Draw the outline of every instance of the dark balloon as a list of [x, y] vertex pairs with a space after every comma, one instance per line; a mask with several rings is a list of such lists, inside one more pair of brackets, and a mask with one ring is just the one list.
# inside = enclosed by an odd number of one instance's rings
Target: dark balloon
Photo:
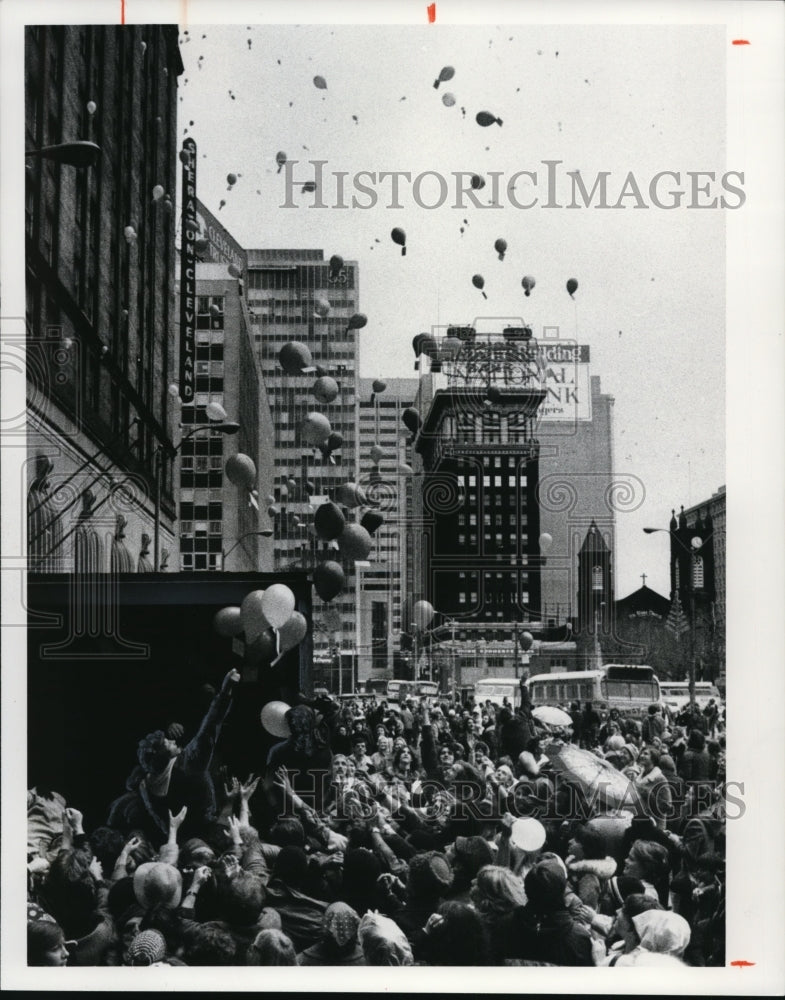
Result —
[[318, 507], [314, 516], [314, 526], [317, 536], [323, 540], [330, 541], [337, 538], [342, 532], [346, 523], [344, 515], [338, 506], [331, 501], [327, 501]]
[[333, 255], [330, 259], [329, 263], [330, 271], [330, 278], [337, 278], [344, 266], [344, 261], [342, 257], [338, 255]]
[[578, 283], [576, 279], [572, 278], [567, 281], [566, 288], [572, 298], [574, 294], [578, 287]]
[[434, 88], [438, 89], [440, 82], [446, 82], [452, 79], [455, 74], [454, 68], [450, 66], [444, 66], [440, 72], [438, 77], [434, 83]]
[[402, 421], [404, 425], [412, 434], [416, 434], [419, 429], [421, 422], [420, 414], [414, 407], [407, 407], [402, 414]]
[[287, 374], [294, 375], [300, 374], [303, 368], [312, 366], [313, 362], [311, 354], [307, 346], [300, 342], [288, 342], [279, 350], [278, 359], [281, 367]]
[[381, 393], [386, 390], [387, 387], [385, 382], [377, 379], [373, 381], [372, 388], [374, 393]]
[[487, 299], [487, 296], [483, 289], [484, 289], [484, 278], [478, 274], [473, 276], [472, 283], [476, 288], [480, 290], [484, 298]]
[[481, 111], [476, 116], [476, 121], [480, 126], [487, 127], [494, 124], [502, 125], [503, 123], [501, 119], [485, 111]]
[[327, 439], [327, 447], [331, 450], [337, 450], [343, 445], [343, 436], [338, 432], [332, 432]]
[[349, 320], [347, 330], [357, 329], [361, 329], [366, 326], [368, 321], [367, 318], [364, 314], [356, 313]]
[[401, 246], [401, 256], [406, 255], [406, 236], [404, 230], [396, 227], [391, 232], [391, 238], [394, 243]]
[[315, 567], [313, 575], [313, 584], [317, 594], [322, 601], [330, 601], [341, 593], [345, 585], [345, 574], [340, 564], [333, 561], [326, 561]]
[[486, 181], [480, 175], [474, 174], [470, 180], [470, 185], [473, 190], [479, 190], [483, 189], [486, 185]]
[[270, 664], [277, 654], [276, 640], [272, 630], [266, 629], [255, 637], [251, 642], [246, 644], [245, 655], [247, 662], [252, 665], [265, 665]]
[[495, 241], [494, 246], [495, 250], [497, 251], [499, 260], [503, 260], [507, 249], [507, 244], [505, 240], [500, 238]]
[[384, 522], [384, 517], [379, 513], [375, 511], [367, 511], [363, 516], [359, 524], [369, 532], [369, 534], [373, 534]]

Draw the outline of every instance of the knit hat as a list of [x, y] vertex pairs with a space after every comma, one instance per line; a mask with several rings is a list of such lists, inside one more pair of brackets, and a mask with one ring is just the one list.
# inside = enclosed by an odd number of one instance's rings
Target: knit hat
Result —
[[624, 737], [617, 733], [610, 736], [607, 741], [606, 746], [608, 750], [619, 750], [623, 748], [625, 744]]
[[27, 902], [27, 920], [33, 922], [38, 922], [57, 923], [54, 917], [44, 911], [40, 905], [32, 902]]
[[149, 862], [139, 866], [133, 876], [134, 893], [139, 904], [147, 909], [159, 904], [173, 909], [179, 906], [182, 892], [182, 880], [179, 870], [172, 865], [161, 862]]
[[458, 836], [455, 841], [454, 847], [456, 856], [461, 862], [467, 873], [473, 877], [484, 865], [493, 863], [493, 853], [489, 844], [483, 837], [479, 836], [464, 837]]
[[551, 912], [562, 908], [564, 904], [564, 894], [567, 884], [567, 879], [563, 872], [554, 865], [548, 863], [541, 865], [537, 865], [529, 871], [524, 880], [524, 886], [528, 902], [533, 910], [540, 913]]
[[417, 855], [411, 860], [409, 866], [408, 887], [411, 895], [420, 897], [439, 896], [445, 895], [452, 883], [452, 869], [446, 857], [440, 853], [433, 851], [425, 854]]
[[138, 933], [131, 944], [129, 950], [129, 964], [136, 966], [149, 966], [164, 960], [167, 948], [165, 939], [161, 933], [154, 929], [146, 929]]
[[355, 910], [347, 904], [339, 901], [328, 906], [325, 912], [322, 925], [325, 936], [330, 938], [339, 947], [343, 947], [356, 940], [360, 919]]
[[639, 755], [639, 751], [634, 745], [630, 743], [626, 743], [623, 747], [631, 756], [633, 761], [637, 761]]

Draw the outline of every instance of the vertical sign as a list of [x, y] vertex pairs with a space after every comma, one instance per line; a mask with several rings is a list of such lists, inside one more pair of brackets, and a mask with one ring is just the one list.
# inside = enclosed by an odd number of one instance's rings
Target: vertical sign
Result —
[[196, 168], [196, 142], [191, 138], [185, 138], [180, 158], [183, 164], [182, 181], [182, 203], [181, 276], [180, 301], [180, 396], [184, 404], [192, 404], [194, 399], [194, 368], [196, 313], [195, 244], [197, 231]]

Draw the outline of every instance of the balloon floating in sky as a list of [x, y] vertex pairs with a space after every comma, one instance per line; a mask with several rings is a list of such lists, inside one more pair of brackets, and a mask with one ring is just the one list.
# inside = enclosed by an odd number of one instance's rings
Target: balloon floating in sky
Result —
[[435, 610], [430, 602], [422, 600], [415, 603], [413, 610], [413, 620], [415, 625], [420, 629], [424, 629], [429, 625], [435, 614]]
[[378, 464], [384, 457], [384, 450], [380, 446], [376, 444], [371, 447], [370, 451], [370, 455], [371, 459], [374, 464]]
[[261, 709], [261, 723], [265, 730], [272, 735], [282, 739], [288, 738], [291, 734], [291, 730], [285, 718], [291, 707], [286, 703], [281, 701], [270, 701]]
[[477, 113], [475, 121], [482, 127], [487, 127], [497, 123], [501, 127], [503, 123], [501, 119], [486, 111], [482, 111]]
[[386, 390], [387, 386], [385, 382], [379, 379], [375, 379], [372, 384], [372, 391], [370, 400], [371, 406], [374, 403], [376, 394], [381, 393]]
[[313, 574], [313, 584], [318, 596], [324, 601], [330, 601], [341, 593], [345, 584], [345, 575], [343, 569], [339, 563], [328, 560], [315, 567]]
[[327, 441], [331, 432], [331, 427], [328, 419], [322, 414], [316, 411], [311, 411], [306, 416], [301, 424], [303, 437], [307, 443], [313, 446], [318, 446]]
[[330, 403], [334, 401], [338, 395], [340, 390], [339, 386], [335, 379], [329, 376], [324, 376], [317, 379], [312, 388], [312, 392], [315, 398], [321, 403]]
[[536, 283], [534, 278], [530, 276], [524, 276], [521, 282], [522, 286], [524, 290], [525, 296], [529, 296]]
[[313, 79], [314, 86], [318, 89], [323, 90], [327, 90], [327, 84], [325, 79], [321, 76], [317, 75]]
[[347, 328], [347, 332], [353, 329], [361, 329], [365, 327], [368, 321], [366, 315], [359, 313], [355, 313], [349, 320]]
[[384, 519], [383, 515], [375, 511], [367, 511], [362, 518], [360, 524], [371, 535], [384, 523]]
[[207, 238], [203, 237], [199, 237], [194, 240], [194, 249], [197, 254], [200, 255], [204, 254], [208, 248], [209, 244]]
[[567, 281], [566, 288], [570, 296], [573, 297], [575, 292], [578, 287], [578, 283], [576, 279], [572, 278]]
[[278, 166], [278, 170], [277, 173], [280, 173], [282, 168], [286, 164], [287, 160], [287, 156], [285, 152], [278, 152], [276, 156], [276, 162]]
[[364, 498], [357, 486], [354, 482], [345, 482], [339, 486], [336, 495], [339, 503], [351, 509], [360, 505]]
[[554, 540], [549, 533], [545, 532], [539, 535], [539, 544], [541, 552], [545, 555], [550, 549]]
[[159, 185], [155, 185], [152, 190], [152, 196], [154, 202], [158, 202], [164, 195], [164, 190], [163, 186]]
[[314, 526], [317, 536], [324, 541], [330, 541], [337, 538], [342, 532], [346, 522], [344, 514], [335, 503], [328, 501], [318, 507], [314, 516]]
[[252, 665], [270, 665], [277, 655], [277, 646], [275, 637], [271, 629], [265, 628], [255, 636], [253, 640], [249, 642], [246, 635], [245, 660]]
[[241, 276], [241, 272], [239, 268], [234, 264], [229, 264], [227, 269], [230, 276], [237, 279]]
[[97, 104], [92, 100], [87, 103], [86, 108], [90, 116], [94, 115], [97, 109]]
[[448, 92], [443, 94], [442, 98], [442, 102], [446, 107], [450, 107], [455, 106], [456, 100], [453, 94]]
[[241, 618], [246, 644], [251, 642], [266, 629], [268, 624], [262, 612], [262, 601], [265, 590], [255, 590], [246, 595], [241, 604]]
[[454, 68], [450, 66], [443, 67], [434, 83], [434, 88], [438, 89], [440, 82], [446, 82], [452, 79], [455, 74]]
[[169, 385], [168, 390], [169, 395], [174, 398], [178, 398], [180, 394], [178, 385], [174, 383]]
[[314, 302], [314, 314], [320, 318], [326, 318], [330, 312], [331, 307], [329, 301], [325, 298], [319, 297]]
[[289, 342], [283, 345], [277, 357], [284, 372], [290, 375], [296, 375], [301, 374], [303, 369], [312, 366], [313, 360], [310, 351], [306, 345], [301, 342]]
[[230, 188], [236, 184], [237, 180], [237, 175], [234, 173], [229, 173], [227, 176], [227, 183]]
[[486, 186], [486, 182], [484, 178], [476, 174], [472, 174], [470, 181], [470, 185], [473, 190], [481, 190]]
[[279, 634], [280, 648], [282, 653], [294, 648], [307, 636], [308, 624], [306, 618], [299, 611], [294, 611], [288, 620], [279, 629]]
[[396, 227], [391, 232], [391, 238], [393, 242], [401, 247], [401, 254], [402, 256], [406, 255], [406, 235], [403, 229]]
[[487, 299], [487, 296], [483, 289], [484, 289], [484, 280], [482, 276], [477, 274], [472, 277], [472, 283], [476, 288], [480, 290], [482, 294], [484, 299]]
[[521, 634], [519, 640], [522, 649], [525, 651], [529, 650], [532, 647], [534, 640], [533, 636], [530, 632], [526, 631]]
[[133, 226], [128, 225], [124, 229], [124, 236], [128, 245], [137, 239], [137, 234]]
[[330, 278], [334, 279], [338, 277], [344, 266], [344, 261], [342, 257], [338, 255], [333, 255], [330, 259], [329, 263], [330, 271]]
[[224, 421], [227, 419], [227, 415], [226, 411], [222, 405], [215, 401], [210, 401], [205, 408], [205, 412], [209, 420], [216, 421]]
[[213, 623], [216, 632], [221, 636], [226, 638], [240, 635], [243, 630], [243, 626], [241, 618], [241, 610], [239, 606], [233, 606], [220, 609], [214, 616]]
[[226, 202], [226, 201], [222, 199], [219, 203], [219, 210], [220, 210], [225, 206]]
[[503, 261], [507, 248], [507, 244], [505, 240], [500, 238], [495, 241], [494, 245], [494, 249], [497, 251], [499, 260]]
[[219, 318], [222, 314], [220, 306], [214, 303], [210, 308], [210, 313], [213, 318]]
[[412, 434], [416, 434], [419, 429], [421, 422], [420, 414], [414, 407], [407, 407], [402, 414], [402, 421], [404, 425]]
[[252, 459], [248, 456], [241, 453], [229, 457], [225, 464], [225, 470], [227, 478], [236, 486], [250, 489], [256, 481], [256, 468]]
[[275, 628], [280, 628], [287, 623], [294, 611], [296, 602], [294, 594], [289, 587], [283, 584], [274, 584], [264, 591], [261, 602], [262, 613], [269, 624]]
[[373, 540], [369, 532], [359, 524], [347, 523], [338, 539], [339, 549], [345, 558], [356, 560], [366, 560], [373, 546]]

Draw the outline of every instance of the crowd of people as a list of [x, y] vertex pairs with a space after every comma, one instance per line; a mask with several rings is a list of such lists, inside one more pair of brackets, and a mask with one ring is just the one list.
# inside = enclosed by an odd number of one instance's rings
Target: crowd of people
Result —
[[[28, 964], [32, 966], [431, 965], [623, 966], [628, 965], [723, 966], [725, 920], [724, 713], [693, 710], [674, 721], [653, 705], [642, 719], [571, 705], [572, 726], [558, 730], [539, 723], [525, 695], [520, 708], [444, 697], [390, 704], [374, 697], [302, 699], [285, 714], [289, 735], [270, 748], [265, 774], [232, 776], [220, 764], [220, 731], [236, 695], [239, 673], [229, 671], [196, 732], [188, 737], [179, 723], [161, 720], [162, 728], [141, 738], [125, 790], [108, 790], [104, 823], [85, 831], [82, 812], [56, 792], [39, 786], [28, 791]], [[577, 757], [625, 778], [633, 796], [620, 808], [598, 798], [584, 776], [564, 765]]]

